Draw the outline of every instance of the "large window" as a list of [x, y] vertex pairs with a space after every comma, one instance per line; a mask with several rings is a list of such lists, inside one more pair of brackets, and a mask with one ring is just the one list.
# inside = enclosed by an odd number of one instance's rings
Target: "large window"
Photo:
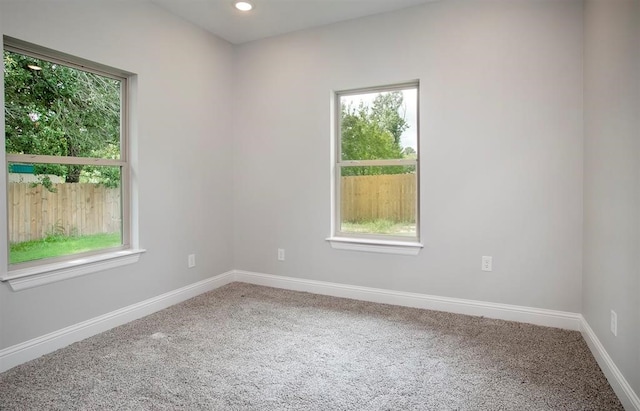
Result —
[[418, 209], [418, 143], [419, 139], [418, 120], [418, 83], [410, 83], [393, 86], [336, 92], [336, 113], [337, 135], [335, 171], [334, 237], [340, 237], [399, 242], [417, 242], [419, 237]]
[[5, 134], [6, 165], [8, 174], [7, 191], [7, 221], [9, 245], [8, 255], [10, 267], [17, 269], [129, 248], [129, 170], [126, 129], [127, 73], [106, 67], [5, 37], [3, 55], [4, 68]]

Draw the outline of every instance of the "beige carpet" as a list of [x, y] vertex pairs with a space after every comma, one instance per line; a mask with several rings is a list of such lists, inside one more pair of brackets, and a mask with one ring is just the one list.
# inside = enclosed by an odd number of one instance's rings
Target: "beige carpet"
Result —
[[622, 407], [578, 332], [495, 320], [356, 301], [235, 283], [144, 318], [88, 339], [0, 374], [0, 409], [5, 410], [335, 410], [621, 410]]

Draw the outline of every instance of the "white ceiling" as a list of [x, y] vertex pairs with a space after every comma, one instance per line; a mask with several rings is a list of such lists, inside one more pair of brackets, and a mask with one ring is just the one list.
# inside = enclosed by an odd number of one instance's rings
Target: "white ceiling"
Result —
[[428, 2], [434, 0], [253, 0], [254, 9], [246, 14], [235, 9], [233, 0], [151, 0], [155, 3], [175, 14], [234, 44], [238, 44], [276, 35], [370, 15], [392, 11]]

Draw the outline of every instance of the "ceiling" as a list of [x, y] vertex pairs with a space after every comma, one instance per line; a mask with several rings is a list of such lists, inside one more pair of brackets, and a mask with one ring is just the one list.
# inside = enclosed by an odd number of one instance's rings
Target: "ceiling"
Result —
[[234, 44], [239, 44], [272, 36], [370, 15], [382, 13], [422, 4], [434, 0], [251, 0], [255, 8], [249, 12], [241, 12], [235, 9], [233, 0], [151, 0], [156, 4], [177, 15]]

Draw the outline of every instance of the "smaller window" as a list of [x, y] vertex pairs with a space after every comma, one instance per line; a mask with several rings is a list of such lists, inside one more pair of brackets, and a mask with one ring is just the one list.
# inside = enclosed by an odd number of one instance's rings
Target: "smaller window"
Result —
[[364, 239], [370, 242], [417, 242], [419, 238], [418, 204], [419, 200], [418, 170], [419, 166], [418, 82], [391, 86], [336, 92], [336, 137], [335, 172], [334, 237], [349, 239]]

